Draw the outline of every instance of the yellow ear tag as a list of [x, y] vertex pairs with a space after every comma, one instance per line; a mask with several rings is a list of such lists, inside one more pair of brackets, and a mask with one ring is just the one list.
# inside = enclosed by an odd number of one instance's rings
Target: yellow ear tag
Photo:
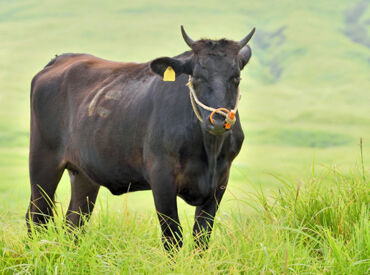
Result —
[[175, 81], [175, 72], [171, 66], [168, 66], [164, 73], [163, 77], [163, 81]]

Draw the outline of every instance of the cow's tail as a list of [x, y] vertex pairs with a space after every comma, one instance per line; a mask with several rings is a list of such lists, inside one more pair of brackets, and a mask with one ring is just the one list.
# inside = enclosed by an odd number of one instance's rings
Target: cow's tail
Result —
[[56, 62], [56, 60], [58, 57], [58, 55], [54, 55], [56, 56], [50, 60], [44, 67], [45, 68], [52, 65]]

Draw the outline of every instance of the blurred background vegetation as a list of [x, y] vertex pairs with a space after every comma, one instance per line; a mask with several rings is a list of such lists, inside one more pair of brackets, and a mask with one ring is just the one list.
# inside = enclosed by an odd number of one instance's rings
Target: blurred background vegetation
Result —
[[[168, 1], [34, 1], [26, 0], [12, 1], [0, 0], [0, 220], [13, 220], [24, 226], [23, 218], [29, 201], [28, 158], [29, 128], [29, 94], [31, 78], [56, 54], [71, 52], [89, 53], [109, 60], [145, 62], [160, 56], [173, 56], [188, 50], [180, 34], [180, 24], [184, 25], [189, 35], [195, 40], [204, 37], [217, 39], [225, 37], [229, 39], [240, 40], [255, 26], [257, 30], [251, 44], [253, 55], [251, 61], [242, 74], [242, 99], [240, 109], [241, 119], [246, 138], [242, 151], [234, 163], [228, 190], [221, 211], [240, 206], [238, 201], [247, 198], [247, 193], [258, 187], [268, 191], [279, 185], [278, 176], [297, 182], [323, 167], [335, 165], [346, 172], [360, 165], [359, 148], [359, 138], [363, 137], [365, 167], [369, 167], [370, 159], [370, 50], [370, 6], [367, 0], [343, 1], [292, 1]], [[142, 192], [125, 195], [126, 200], [109, 194], [108, 190], [101, 190], [99, 197], [101, 204], [120, 205], [127, 202], [129, 211], [154, 211], [151, 192]], [[57, 201], [62, 202], [62, 208], [67, 209], [70, 188], [65, 174], [57, 193]], [[187, 215], [193, 212], [192, 208], [181, 202], [180, 215]]]

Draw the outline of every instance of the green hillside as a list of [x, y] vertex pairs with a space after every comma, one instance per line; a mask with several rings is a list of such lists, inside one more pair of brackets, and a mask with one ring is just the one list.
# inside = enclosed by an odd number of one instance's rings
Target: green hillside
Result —
[[[297, 272], [332, 272], [342, 274], [365, 269], [363, 260], [369, 238], [368, 227], [368, 198], [364, 184], [369, 183], [359, 176], [350, 181], [353, 170], [361, 170], [359, 140], [363, 137], [364, 170], [369, 172], [370, 157], [370, 4], [368, 0], [342, 1], [295, 1], [291, 0], [277, 1], [168, 1], [62, 1], [0, 0], [0, 249], [0, 268], [11, 265], [5, 272], [55, 272], [54, 268], [63, 268], [64, 258], [77, 260], [78, 264], [65, 265], [63, 270], [78, 270], [82, 273], [110, 272], [133, 267], [133, 272], [148, 272], [153, 268], [159, 273], [176, 271], [188, 273], [205, 272], [216, 266], [221, 273], [234, 269], [229, 272], [274, 273], [280, 274], [288, 270]], [[160, 56], [173, 56], [189, 50], [180, 34], [180, 25], [184, 25], [187, 32], [194, 39], [207, 38], [240, 40], [255, 26], [257, 30], [251, 42], [253, 57], [243, 72], [241, 85], [242, 97], [239, 110], [246, 139], [240, 154], [234, 163], [228, 188], [220, 210], [220, 217], [211, 251], [205, 258], [207, 265], [199, 264], [198, 259], [189, 247], [181, 254], [176, 268], [158, 266], [168, 257], [159, 251], [159, 233], [150, 191], [115, 197], [106, 190], [100, 191], [97, 209], [94, 214], [89, 236], [81, 246], [83, 253], [77, 256], [69, 240], [55, 232], [48, 232], [50, 241], [30, 243], [25, 249], [23, 242], [25, 231], [24, 215], [29, 202], [28, 157], [29, 127], [29, 94], [31, 78], [54, 56], [66, 52], [88, 53], [110, 60], [144, 62]], [[306, 198], [316, 198], [300, 205], [303, 228], [306, 214], [311, 209], [312, 219], [323, 216], [322, 227], [308, 223], [310, 230], [319, 230], [318, 236], [308, 238], [310, 231], [294, 229], [297, 224], [295, 208], [302, 182], [306, 182]], [[256, 191], [270, 194], [288, 183], [292, 183], [294, 191], [286, 191], [287, 198], [279, 197], [278, 209], [271, 205], [271, 218], [267, 199], [263, 196], [255, 203], [251, 198]], [[57, 206], [65, 210], [70, 196], [68, 177], [64, 176], [57, 193]], [[347, 228], [359, 221], [350, 231], [352, 235], [341, 233], [342, 220], [337, 222], [334, 232], [324, 227], [338, 218], [334, 210], [340, 206], [349, 219], [343, 223]], [[193, 208], [180, 201], [179, 211], [189, 242]], [[48, 267], [43, 266], [44, 244], [53, 246], [55, 240], [60, 244], [47, 261]], [[253, 212], [252, 208], [262, 208], [262, 220], [250, 218]], [[137, 241], [142, 249], [137, 249], [137, 243], [122, 243], [119, 233]], [[116, 217], [126, 212], [127, 224]], [[249, 260], [250, 269], [242, 267], [245, 257]], [[120, 263], [114, 261], [127, 256], [133, 257]], [[353, 194], [351, 185], [362, 192]], [[100, 249], [107, 249], [106, 254], [100, 255]], [[345, 178], [339, 181], [336, 177], [342, 174]], [[302, 239], [292, 234], [299, 231]], [[324, 209], [332, 209], [327, 217]], [[103, 261], [106, 269], [102, 269], [99, 261]], [[353, 269], [345, 269], [350, 261]], [[120, 256], [109, 260], [111, 254]], [[343, 188], [336, 183], [343, 181]], [[54, 260], [62, 262], [54, 266]], [[282, 215], [284, 222], [278, 220]]]
[[[323, 3], [308, 1], [249, 1], [201, 1], [184, 4], [171, 1], [132, 3], [128, 1], [84, 1], [66, 1], [62, 3], [23, 1], [1, 1], [0, 18], [0, 183], [0, 199], [10, 198], [1, 208], [20, 203], [21, 209], [25, 209], [28, 195], [27, 160], [29, 129], [29, 88], [32, 77], [56, 54], [67, 52], [80, 52], [89, 53], [112, 60], [144, 62], [159, 56], [173, 56], [185, 51], [187, 47], [180, 34], [179, 26], [183, 24], [194, 40], [202, 37], [240, 39], [255, 25], [257, 32], [252, 41], [253, 58], [242, 74], [242, 100], [240, 110], [246, 141], [240, 155], [235, 162], [230, 185], [231, 190], [241, 189], [248, 190], [259, 184], [265, 187], [277, 183], [270, 173], [296, 179], [310, 173], [312, 163], [328, 165], [334, 163], [348, 170], [358, 159], [358, 145], [360, 136], [364, 138], [365, 162], [369, 154], [370, 126], [369, 32], [370, 8], [366, 1], [327, 1]], [[68, 184], [63, 184], [62, 188], [69, 189]]]

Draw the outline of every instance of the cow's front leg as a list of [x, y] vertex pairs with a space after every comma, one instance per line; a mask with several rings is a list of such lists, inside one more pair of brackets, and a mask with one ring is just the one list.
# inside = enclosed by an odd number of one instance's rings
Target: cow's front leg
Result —
[[151, 182], [155, 205], [161, 228], [162, 232], [162, 238], [163, 244], [166, 250], [170, 251], [174, 248], [180, 248], [182, 245], [182, 229], [179, 221], [177, 208], [176, 193], [175, 185], [172, 181], [172, 177], [168, 176], [164, 176], [169, 174], [164, 171], [158, 171], [152, 177]]
[[207, 249], [209, 241], [212, 231], [214, 220], [216, 213], [222, 198], [225, 191], [227, 182], [224, 184], [220, 185], [213, 195], [206, 203], [201, 206], [196, 207], [195, 216], [195, 223], [193, 229], [193, 235], [195, 243], [197, 248]]

